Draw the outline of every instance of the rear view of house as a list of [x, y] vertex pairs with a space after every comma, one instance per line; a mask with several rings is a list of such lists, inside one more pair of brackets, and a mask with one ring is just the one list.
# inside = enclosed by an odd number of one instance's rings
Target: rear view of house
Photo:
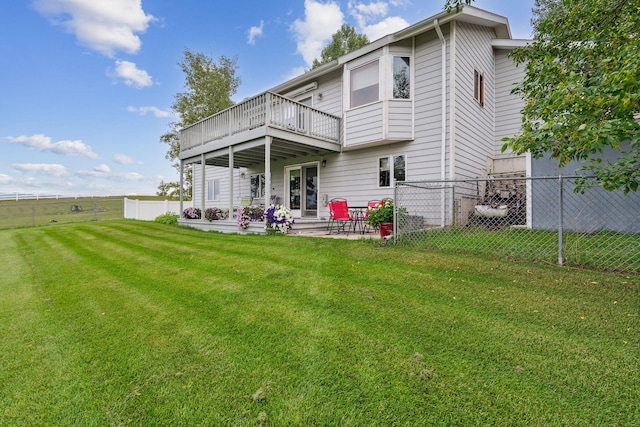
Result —
[[513, 48], [524, 45], [526, 41], [512, 39], [507, 18], [466, 5], [457, 13], [442, 13], [375, 41], [360, 49], [288, 81], [182, 130], [180, 156], [182, 167], [193, 167], [193, 205], [204, 210], [210, 207], [233, 209], [249, 197], [253, 204], [282, 203], [298, 218], [323, 219], [328, 217], [327, 203], [333, 198], [347, 198], [352, 205], [366, 205], [369, 200], [393, 197], [394, 184], [399, 181], [476, 178], [493, 174], [504, 176], [526, 176], [530, 167], [527, 157], [501, 152], [502, 138], [517, 133], [520, 126], [522, 101], [510, 93], [525, 71], [515, 66], [507, 55]]

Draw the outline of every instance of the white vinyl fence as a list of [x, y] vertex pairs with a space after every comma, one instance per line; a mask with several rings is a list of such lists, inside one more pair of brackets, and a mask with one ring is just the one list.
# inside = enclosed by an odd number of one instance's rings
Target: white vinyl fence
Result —
[[[161, 201], [141, 200], [124, 198], [124, 218], [151, 221], [159, 216], [170, 212], [178, 214], [180, 213], [180, 201], [169, 201], [167, 200]], [[186, 208], [191, 206], [192, 202], [183, 202], [183, 207]]]

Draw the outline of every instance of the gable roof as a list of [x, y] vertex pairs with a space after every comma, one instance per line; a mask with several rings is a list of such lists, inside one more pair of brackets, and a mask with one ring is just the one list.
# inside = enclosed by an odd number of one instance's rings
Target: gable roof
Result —
[[493, 28], [499, 40], [511, 40], [511, 33], [507, 18], [503, 16], [472, 6], [461, 6], [461, 11], [448, 13], [444, 11], [423, 20], [406, 28], [378, 39], [361, 48], [346, 54], [330, 62], [287, 81], [269, 90], [273, 92], [280, 93], [292, 90], [318, 77], [336, 70], [342, 68], [343, 64], [381, 48], [387, 45], [407, 39], [434, 29], [436, 24], [440, 26], [453, 21], [463, 22]]

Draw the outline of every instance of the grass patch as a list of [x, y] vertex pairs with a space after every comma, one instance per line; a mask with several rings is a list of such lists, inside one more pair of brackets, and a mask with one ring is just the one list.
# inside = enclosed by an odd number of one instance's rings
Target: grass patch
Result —
[[354, 241], [281, 236], [225, 235], [154, 223], [122, 220], [0, 231], [0, 246], [5, 262], [0, 280], [0, 407], [0, 425], [204, 425], [639, 425], [638, 413], [640, 282], [639, 277], [579, 271], [450, 254], [439, 254]]
[[[419, 248], [457, 253], [469, 253], [481, 255], [505, 257], [520, 260], [529, 260], [554, 265], [558, 263], [558, 232], [552, 231], [505, 228], [501, 230], [488, 230], [482, 227], [455, 227], [404, 233], [398, 241], [398, 244]], [[611, 271], [615, 272], [640, 273], [640, 234], [626, 234], [609, 231], [602, 231], [591, 233], [579, 233], [564, 231], [563, 236], [563, 265]]]
[[0, 229], [15, 228], [73, 223], [103, 220], [123, 219], [123, 197], [119, 196], [115, 197], [90, 197], [47, 199], [4, 200], [0, 201]]

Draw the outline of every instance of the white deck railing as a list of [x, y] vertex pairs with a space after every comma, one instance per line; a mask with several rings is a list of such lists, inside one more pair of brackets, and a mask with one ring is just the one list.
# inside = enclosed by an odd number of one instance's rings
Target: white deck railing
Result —
[[263, 126], [270, 126], [332, 142], [340, 144], [340, 118], [270, 92], [267, 92], [244, 101], [181, 130], [181, 152], [220, 139]]

